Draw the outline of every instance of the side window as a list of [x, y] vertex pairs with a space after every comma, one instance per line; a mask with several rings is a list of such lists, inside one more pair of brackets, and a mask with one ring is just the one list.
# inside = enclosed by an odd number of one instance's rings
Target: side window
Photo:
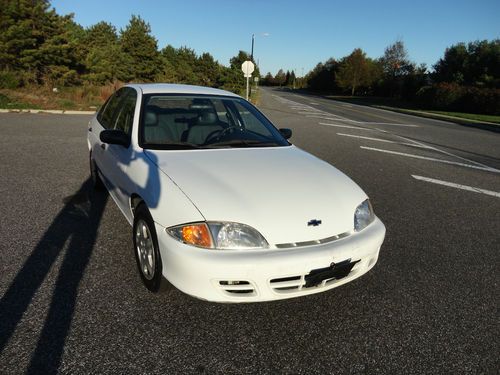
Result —
[[98, 114], [97, 119], [102, 126], [106, 129], [113, 129], [113, 118], [121, 100], [123, 97], [124, 89], [120, 89], [110, 97], [100, 113]]
[[135, 89], [128, 88], [126, 94], [121, 103], [119, 112], [118, 112], [114, 126], [114, 129], [118, 129], [123, 130], [126, 134], [130, 135], [131, 133], [136, 104], [137, 98], [137, 93]]

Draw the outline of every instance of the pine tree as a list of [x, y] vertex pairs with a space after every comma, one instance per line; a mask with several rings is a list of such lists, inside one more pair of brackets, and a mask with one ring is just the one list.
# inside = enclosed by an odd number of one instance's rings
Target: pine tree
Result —
[[143, 81], [147, 82], [154, 81], [161, 70], [161, 62], [159, 53], [157, 49], [157, 41], [151, 34], [151, 30], [150, 25], [139, 16], [133, 15], [125, 29], [121, 31], [120, 39], [121, 47], [124, 53], [130, 57], [129, 65], [125, 69], [131, 71], [134, 78], [139, 81]]
[[104, 22], [100, 22], [87, 28], [82, 48], [85, 49], [84, 60], [87, 73], [84, 78], [90, 82], [99, 84], [116, 81], [116, 80], [127, 81], [133, 78], [133, 72], [129, 69], [132, 64], [131, 59], [128, 55], [123, 52], [119, 42], [115, 27], [108, 23]]

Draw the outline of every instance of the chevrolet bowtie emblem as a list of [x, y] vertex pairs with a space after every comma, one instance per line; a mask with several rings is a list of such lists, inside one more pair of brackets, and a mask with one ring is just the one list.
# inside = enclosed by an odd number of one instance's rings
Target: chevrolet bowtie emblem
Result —
[[306, 224], [309, 226], [317, 226], [321, 224], [323, 222], [320, 220], [313, 219], [311, 220]]

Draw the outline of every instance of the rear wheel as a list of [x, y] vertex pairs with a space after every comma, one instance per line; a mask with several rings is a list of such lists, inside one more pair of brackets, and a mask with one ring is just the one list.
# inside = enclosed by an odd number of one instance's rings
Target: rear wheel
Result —
[[162, 272], [162, 263], [160, 255], [155, 227], [151, 216], [145, 204], [140, 204], [135, 210], [133, 229], [133, 236], [134, 250], [137, 266], [142, 280], [145, 286], [152, 292], [158, 292], [163, 283]]
[[90, 177], [92, 183], [92, 187], [96, 190], [104, 190], [104, 185], [101, 179], [98, 174], [98, 170], [97, 166], [95, 162], [92, 158], [92, 154], [90, 152], [89, 157]]

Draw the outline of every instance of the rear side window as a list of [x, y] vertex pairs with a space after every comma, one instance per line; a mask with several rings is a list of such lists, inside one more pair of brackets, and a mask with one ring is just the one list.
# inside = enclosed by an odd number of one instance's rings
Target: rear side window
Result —
[[113, 129], [113, 118], [121, 100], [125, 92], [125, 89], [120, 89], [110, 97], [97, 116], [97, 119], [102, 126], [106, 129]]
[[130, 136], [131, 132], [136, 105], [137, 98], [137, 94], [136, 90], [132, 89], [127, 89], [127, 92], [120, 105], [119, 112], [117, 113], [115, 122], [114, 129], [118, 129], [123, 131]]

